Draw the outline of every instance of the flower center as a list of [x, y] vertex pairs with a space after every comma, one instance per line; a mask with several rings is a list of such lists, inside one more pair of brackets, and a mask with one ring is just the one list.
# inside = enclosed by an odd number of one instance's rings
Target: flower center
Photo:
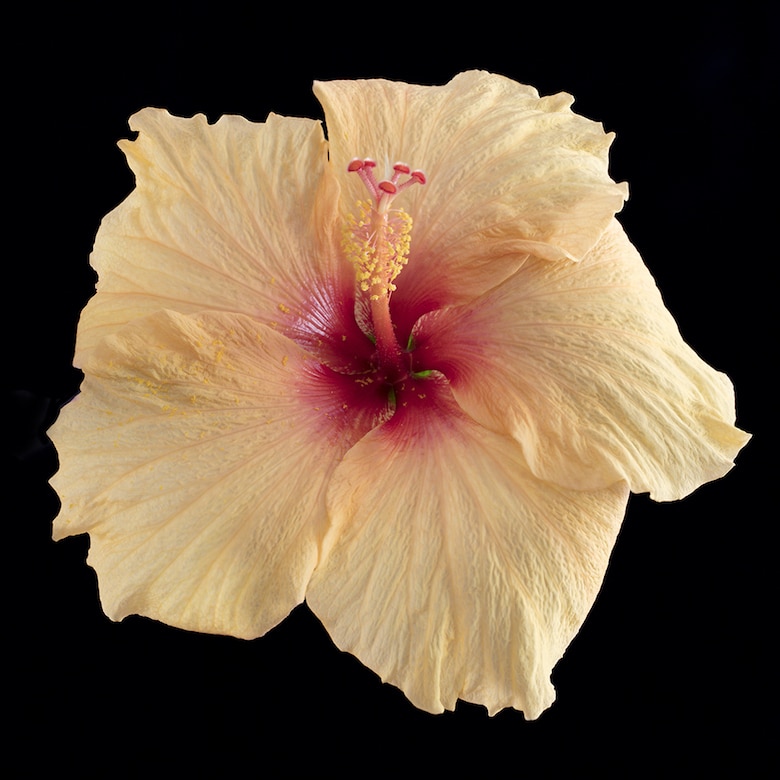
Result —
[[357, 215], [350, 215], [344, 227], [342, 245], [345, 254], [355, 267], [356, 281], [360, 303], [367, 304], [369, 337], [375, 341], [381, 369], [386, 370], [389, 382], [400, 380], [407, 373], [402, 360], [402, 352], [391, 320], [389, 306], [390, 296], [396, 288], [394, 281], [408, 261], [411, 239], [412, 219], [404, 210], [390, 208], [393, 199], [413, 184], [425, 184], [426, 178], [422, 171], [412, 170], [404, 163], [396, 163], [390, 178], [377, 181], [374, 174], [375, 162], [369, 158], [362, 159], [355, 158], [348, 164], [348, 171], [357, 173], [370, 193], [372, 201], [359, 201]]

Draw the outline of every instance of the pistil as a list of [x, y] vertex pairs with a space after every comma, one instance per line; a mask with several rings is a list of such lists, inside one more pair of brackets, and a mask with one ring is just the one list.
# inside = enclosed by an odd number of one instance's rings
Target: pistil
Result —
[[348, 171], [357, 173], [370, 193], [373, 201], [358, 202], [358, 216], [350, 215], [344, 230], [343, 246], [345, 253], [355, 266], [357, 287], [368, 298], [373, 330], [371, 335], [375, 341], [381, 368], [387, 371], [388, 381], [396, 381], [405, 376], [406, 370], [402, 359], [403, 351], [396, 336], [390, 314], [389, 303], [392, 292], [397, 288], [394, 282], [407, 262], [410, 247], [412, 219], [403, 209], [390, 209], [393, 199], [414, 183], [425, 184], [425, 175], [419, 170], [412, 171], [405, 163], [395, 163], [391, 177], [377, 181], [374, 174], [375, 162], [369, 158], [360, 159], [356, 158], [348, 164]]

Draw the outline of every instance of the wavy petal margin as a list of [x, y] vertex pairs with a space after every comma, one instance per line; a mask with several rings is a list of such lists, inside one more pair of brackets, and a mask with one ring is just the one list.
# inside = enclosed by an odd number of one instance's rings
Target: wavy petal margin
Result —
[[116, 621], [129, 614], [142, 614], [182, 628], [249, 638], [261, 635], [282, 620], [302, 600], [326, 530], [325, 487], [334, 468], [348, 448], [376, 422], [368, 417], [353, 417], [347, 426], [313, 360], [291, 341], [241, 315], [206, 313], [194, 316], [165, 311], [135, 322], [102, 342], [89, 356], [82, 392], [62, 413], [50, 432], [62, 464], [51, 483], [61, 497], [62, 510], [54, 525], [55, 538], [89, 531], [91, 539], [89, 562], [97, 571], [103, 610]]
[[243, 313], [267, 325], [285, 321], [302, 308], [310, 311], [313, 300], [326, 299], [317, 309], [327, 314], [345, 272], [352, 288], [352, 269], [343, 268], [338, 255], [338, 186], [329, 173], [326, 144], [320, 122], [270, 115], [266, 123], [252, 123], [239, 116], [224, 116], [211, 125], [202, 114], [186, 119], [172, 116], [162, 109], [147, 108], [132, 116], [129, 126], [139, 133], [138, 140], [120, 143], [136, 176], [136, 190], [101, 222], [90, 261], [99, 275], [97, 293], [84, 310], [79, 327], [75, 362], [79, 367], [100, 339], [135, 319], [165, 308], [185, 313], [214, 310]]
[[573, 489], [596, 489], [625, 478], [633, 492], [649, 492], [655, 500], [675, 500], [728, 472], [749, 435], [735, 427], [734, 390], [728, 378], [707, 365], [685, 344], [648, 271], [616, 220], [580, 264], [557, 264], [531, 259], [509, 280], [471, 305], [428, 314], [420, 323], [417, 339], [422, 362], [445, 373], [461, 408], [482, 424], [514, 437], [521, 447], [534, 475]]
[[410, 261], [398, 283], [397, 299], [406, 301], [430, 287], [430, 278], [437, 278], [437, 306], [466, 301], [504, 280], [529, 253], [555, 260], [580, 258], [593, 246], [627, 196], [626, 186], [613, 183], [608, 174], [608, 149], [613, 137], [599, 124], [571, 112], [572, 97], [564, 94], [541, 98], [534, 89], [498, 75], [474, 71], [459, 74], [444, 86], [420, 86], [382, 80], [315, 82], [315, 93], [324, 106], [332, 162], [343, 185], [342, 210], [353, 211], [354, 202], [367, 196], [358, 178], [345, 172], [352, 157], [375, 157], [380, 175], [398, 159], [425, 171], [428, 182], [399, 196], [396, 203], [414, 217]]
[[[80, 323], [75, 362], [87, 373], [82, 392], [50, 431], [63, 465], [51, 482], [64, 502], [54, 537], [88, 531], [104, 609], [114, 620], [135, 612], [191, 629], [253, 638], [269, 630], [305, 597], [337, 642], [431, 713], [454, 708], [458, 698], [483, 704], [493, 713], [510, 705], [535, 718], [555, 699], [549, 673], [581, 625], [599, 590], [631, 488], [662, 500], [678, 498], [728, 470], [748, 436], [734, 427], [734, 392], [727, 378], [707, 366], [684, 344], [646, 269], [615, 219], [627, 192], [607, 176], [607, 153], [612, 135], [572, 111], [568, 94], [542, 98], [533, 89], [485, 72], [469, 72], [438, 88], [378, 80], [316, 84], [328, 120], [329, 145], [318, 122], [272, 116], [261, 125], [236, 117], [178, 119], [157, 108], [141, 111], [130, 120], [140, 138], [123, 144], [138, 188], [102, 222], [91, 260], [101, 279]], [[392, 298], [394, 322], [416, 323], [413, 361], [422, 369], [393, 393], [396, 415], [388, 419], [388, 388], [325, 367], [350, 368], [371, 349], [354, 318], [354, 273], [338, 249], [343, 218], [365, 194], [357, 178], [345, 173], [349, 158], [369, 155], [386, 167], [399, 158], [426, 171], [428, 182], [398, 199], [414, 220], [410, 260]]]
[[339, 647], [352, 653], [386, 681], [398, 686], [417, 707], [435, 713], [454, 708], [458, 698], [486, 705], [491, 715], [506, 706], [522, 710], [527, 718], [537, 718], [554, 700], [550, 672], [580, 627], [599, 590], [626, 505], [628, 490], [624, 483], [593, 492], [572, 491], [538, 480], [531, 474], [516, 443], [473, 422], [459, 411], [446, 386], [438, 388], [436, 404], [409, 411], [400, 426], [396, 418], [369, 433], [348, 452], [328, 488], [328, 507], [334, 524], [325, 542], [325, 554], [312, 579], [306, 599]]

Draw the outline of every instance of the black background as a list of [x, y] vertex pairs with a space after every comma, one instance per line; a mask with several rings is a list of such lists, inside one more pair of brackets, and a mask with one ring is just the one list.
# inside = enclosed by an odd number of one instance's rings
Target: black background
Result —
[[[499, 12], [487, 4], [470, 4], [467, 16], [423, 6], [280, 8], [226, 2], [115, 6], [101, 12], [73, 3], [6, 19], [4, 159], [8, 403], [4, 405], [11, 501], [4, 536], [6, 650], [5, 708], [12, 722], [4, 760], [14, 777], [39, 776], [47, 764], [82, 777], [302, 777], [312, 772], [346, 777], [454, 775], [525, 777], [769, 776], [777, 719], [774, 485], [767, 472], [776, 390], [777, 203], [774, 195], [777, 140], [770, 127], [778, 93], [773, 49], [778, 43], [777, 16], [763, 3], [580, 5], [575, 13], [560, 6]], [[617, 132], [610, 172], [632, 190], [620, 219], [645, 258], [689, 344], [736, 383], [740, 426], [755, 434], [732, 474], [676, 504], [658, 504], [633, 496], [602, 592], [585, 626], [553, 673], [559, 701], [535, 723], [510, 710], [489, 719], [481, 707], [460, 703], [456, 712], [434, 717], [414, 709], [401, 694], [336, 647], [304, 605], [264, 638], [252, 642], [186, 633], [137, 617], [113, 625], [100, 611], [93, 571], [85, 565], [86, 536], [52, 543], [49, 530], [59, 502], [47, 483], [58, 461], [43, 432], [81, 380], [70, 364], [78, 314], [95, 287], [88, 257], [100, 219], [129, 193], [134, 183], [115, 141], [128, 136], [127, 117], [151, 104], [180, 115], [237, 113], [261, 122], [269, 112], [320, 118], [311, 80], [379, 76], [435, 85], [470, 67], [491, 70], [535, 86], [542, 93], [571, 92], [578, 111]]]

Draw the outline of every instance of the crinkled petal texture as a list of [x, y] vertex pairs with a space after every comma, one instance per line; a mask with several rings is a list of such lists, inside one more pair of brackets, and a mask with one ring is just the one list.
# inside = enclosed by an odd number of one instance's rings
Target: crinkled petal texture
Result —
[[558, 264], [531, 258], [512, 278], [470, 305], [431, 313], [419, 323], [417, 339], [424, 361], [446, 374], [460, 406], [480, 423], [517, 439], [535, 477], [575, 489], [597, 489], [625, 479], [633, 492], [649, 492], [656, 500], [674, 500], [725, 474], [749, 436], [735, 427], [734, 391], [729, 378], [708, 366], [684, 343], [649, 272], [616, 220], [580, 264]]
[[328, 508], [334, 525], [324, 543], [327, 551], [310, 584], [306, 600], [340, 647], [353, 653], [384, 679], [401, 688], [415, 705], [432, 713], [454, 708], [458, 698], [486, 705], [491, 714], [508, 705], [523, 711], [528, 718], [536, 717], [555, 700], [550, 671], [582, 623], [600, 587], [629, 495], [624, 482], [598, 491], [573, 491], [538, 480], [529, 472], [518, 444], [475, 423], [459, 411], [446, 386], [426, 395], [436, 400], [370, 432], [348, 452], [328, 488]]
[[[454, 707], [458, 698], [485, 704], [492, 713], [510, 705], [535, 718], [554, 700], [550, 672], [585, 618], [599, 590], [630, 489], [674, 499], [725, 473], [747, 436], [735, 428], [732, 385], [687, 348], [641, 260], [614, 219], [627, 193], [606, 172], [610, 136], [598, 124], [572, 113], [569, 95], [540, 98], [533, 89], [487, 73], [470, 72], [439, 88], [378, 81], [318, 83], [328, 123], [329, 143], [318, 122], [272, 116], [262, 125], [229, 115], [210, 126], [203, 116], [179, 120], [158, 109], [141, 110], [130, 122], [139, 139], [123, 143], [138, 187], [100, 226], [92, 258], [100, 283], [80, 322], [75, 363], [86, 371], [82, 391], [50, 431], [62, 464], [52, 483], [63, 501], [54, 536], [89, 532], [104, 610], [115, 620], [136, 612], [188, 629], [252, 637], [265, 633], [306, 597], [337, 643], [405, 692], [416, 705], [432, 712]], [[375, 156], [381, 169], [400, 159], [425, 170], [429, 181], [403, 192], [397, 201], [414, 219], [410, 257], [389, 305], [402, 344], [415, 327], [409, 349], [417, 374], [392, 389], [396, 412], [389, 418], [389, 389], [374, 367], [375, 346], [355, 320], [355, 275], [339, 246], [347, 214], [367, 192], [346, 164], [354, 156]]]
[[338, 309], [333, 300], [344, 277], [353, 274], [338, 258], [338, 188], [327, 163], [327, 145], [319, 122], [270, 115], [266, 124], [251, 123], [239, 116], [224, 116], [211, 126], [202, 114], [188, 119], [173, 117], [161, 109], [144, 109], [130, 119], [131, 128], [139, 132], [137, 141], [120, 143], [136, 176], [136, 188], [122, 204], [104, 218], [97, 235], [91, 261], [99, 276], [97, 295], [88, 303], [79, 326], [76, 360], [78, 366], [99, 340], [134, 319], [165, 308], [185, 313], [216, 310], [244, 313], [266, 324], [277, 323], [304, 306], [327, 319]]
[[55, 538], [89, 531], [91, 538], [89, 561], [98, 573], [102, 607], [116, 621], [129, 614], [142, 614], [188, 629], [247, 637], [262, 635], [303, 600], [326, 527], [325, 488], [332, 470], [347, 449], [376, 422], [370, 413], [351, 417], [347, 426], [340, 404], [336, 409], [320, 366], [290, 340], [244, 316], [220, 313], [187, 316], [163, 311], [129, 325], [94, 348], [85, 366], [87, 375], [80, 396], [65, 409], [50, 432], [62, 464], [52, 483], [62, 499], [62, 510], [54, 525]]
[[[605, 133], [601, 125], [571, 112], [572, 97], [565, 94], [542, 98], [531, 88], [494, 74], [475, 71], [460, 74], [445, 86], [429, 87], [381, 80], [317, 82], [314, 90], [324, 107], [332, 161], [343, 182], [342, 209], [349, 210], [367, 194], [357, 176], [344, 173], [352, 157], [375, 157], [379, 176], [398, 159], [423, 169], [429, 182], [406, 191], [397, 203], [414, 217], [410, 261], [395, 297], [401, 300], [427, 294], [439, 305], [465, 301], [506, 279], [529, 252], [550, 259], [579, 259], [594, 244], [615, 213], [621, 209], [627, 193], [625, 186], [613, 183], [608, 174], [608, 148], [614, 135]], [[437, 278], [435, 297], [430, 290], [430, 278]]]

